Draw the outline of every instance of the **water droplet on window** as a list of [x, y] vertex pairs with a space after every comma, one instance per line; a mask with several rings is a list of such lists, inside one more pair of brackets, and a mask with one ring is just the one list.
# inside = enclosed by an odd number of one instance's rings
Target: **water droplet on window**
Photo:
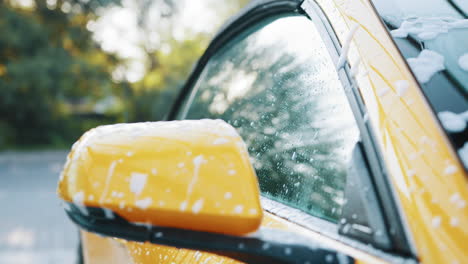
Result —
[[345, 224], [342, 229], [342, 231], [345, 235], [346, 234], [350, 231], [351, 227], [349, 224]]
[[294, 160], [296, 159], [297, 153], [295, 152], [293, 152], [291, 159]]

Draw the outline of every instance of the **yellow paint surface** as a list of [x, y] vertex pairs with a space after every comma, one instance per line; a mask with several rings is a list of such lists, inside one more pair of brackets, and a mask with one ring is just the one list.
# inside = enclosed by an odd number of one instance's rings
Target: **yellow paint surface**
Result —
[[259, 227], [262, 217], [257, 179], [249, 160], [248, 154], [244, 143], [233, 127], [220, 120], [201, 120], [197, 121], [184, 121], [124, 124], [99, 127], [88, 132], [75, 144], [67, 160], [59, 186], [59, 194], [62, 199], [75, 204], [109, 209], [131, 222], [222, 233], [238, 235], [254, 231]]
[[[408, 223], [410, 239], [414, 240], [417, 253], [423, 263], [468, 263], [468, 209], [465, 204], [468, 199], [467, 176], [457, 158], [420, 89], [406, 64], [368, 0], [317, 0], [328, 16], [340, 40], [344, 41], [350, 29], [358, 24], [359, 28], [354, 36], [349, 55], [349, 62], [359, 62], [360, 70], [356, 77], [360, 91], [367, 107], [370, 121], [374, 129], [380, 149], [384, 152], [385, 162], [402, 208], [403, 218]], [[405, 91], [399, 91], [397, 83], [402, 81], [407, 82], [409, 88]]]
[[120, 264], [131, 264], [133, 261], [127, 249], [124, 244], [118, 242], [116, 239], [103, 237], [95, 234], [84, 231], [80, 232], [82, 242], [83, 260], [85, 264], [101, 264], [105, 263]]

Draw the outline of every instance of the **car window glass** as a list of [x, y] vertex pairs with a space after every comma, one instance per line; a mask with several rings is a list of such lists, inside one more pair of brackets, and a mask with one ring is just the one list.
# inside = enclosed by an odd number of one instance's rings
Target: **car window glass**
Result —
[[[391, 31], [391, 35], [398, 42], [403, 39], [409, 39], [414, 40], [414, 44], [422, 50], [430, 50], [438, 54], [428, 53], [432, 55], [439, 56], [443, 61], [445, 71], [461, 90], [464, 95], [468, 94], [468, 70], [465, 61], [468, 61], [468, 56], [466, 48], [466, 44], [468, 40], [468, 19], [466, 19], [466, 15], [454, 1], [438, 0], [415, 0], [411, 1], [401, 0], [373, 0], [373, 2], [385, 22], [395, 29]], [[429, 82], [431, 78], [426, 77], [415, 66], [415, 57], [410, 58], [404, 54], [421, 84], [425, 84]], [[431, 101], [436, 101], [439, 96], [426, 93]], [[459, 100], [463, 98], [453, 98]], [[466, 108], [466, 98], [464, 107]], [[431, 56], [431, 62], [434, 63]]]
[[292, 16], [277, 19], [253, 30], [248, 34], [236, 39], [227, 47], [211, 58], [194, 88], [185, 109], [180, 117], [189, 119], [212, 118], [224, 119], [235, 127], [247, 143], [248, 149], [258, 176], [261, 190], [263, 195], [302, 210], [315, 216], [337, 222], [344, 202], [344, 189], [346, 181], [346, 171], [351, 152], [359, 137], [359, 132], [337, 72], [324, 43], [313, 22], [304, 17]]
[[[406, 59], [431, 106], [450, 140], [451, 144], [459, 155], [460, 159], [468, 169], [464, 156], [468, 149], [468, 45], [468, 18], [465, 11], [468, 6], [460, 1], [430, 0], [416, 0], [412, 1], [396, 0], [372, 0], [379, 14], [390, 29], [390, 33], [402, 54]], [[423, 66], [427, 64], [433, 66], [438, 64], [437, 68], [429, 71]], [[452, 121], [456, 120], [456, 127]]]
[[452, 1], [461, 12], [466, 16], [464, 17], [468, 16], [468, 1], [464, 0], [452, 0]]

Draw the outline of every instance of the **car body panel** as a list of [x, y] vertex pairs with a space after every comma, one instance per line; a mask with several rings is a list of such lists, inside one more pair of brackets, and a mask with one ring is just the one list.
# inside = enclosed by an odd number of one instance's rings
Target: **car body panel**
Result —
[[[84, 231], [81, 234], [84, 250], [93, 249], [84, 256], [86, 264], [91, 264], [104, 263], [98, 261], [107, 260], [105, 256], [118, 256], [121, 258], [120, 262], [107, 262], [116, 264], [123, 263], [146, 264], [157, 262], [166, 264], [181, 263], [198, 263], [213, 264], [218, 263], [231, 264], [244, 263], [226, 257], [207, 252], [203, 252], [194, 250], [182, 249], [147, 243], [134, 242], [117, 239], [107, 238]], [[282, 230], [286, 230], [307, 236], [321, 243], [325, 246], [354, 258], [355, 263], [371, 263], [375, 264], [384, 263], [391, 263], [381, 258], [374, 256], [338, 241], [328, 238], [324, 235], [310, 230], [273, 215], [269, 213], [265, 213], [261, 227], [265, 227]]]
[[180, 263], [204, 263], [208, 264], [213, 263], [233, 264], [242, 263], [235, 260], [210, 253], [184, 249], [180, 249], [147, 243], [129, 242], [123, 240], [106, 238], [82, 230], [81, 235], [83, 242], [83, 247], [86, 253], [84, 255], [84, 262], [87, 264], [100, 264], [104, 263], [123, 264], [127, 264], [132, 263], [136, 264], [155, 263], [165, 264]]
[[129, 254], [129, 252], [126, 247], [122, 243], [118, 243], [116, 239], [105, 237], [92, 233], [81, 230], [80, 233], [83, 255], [83, 259], [84, 263], [89, 264], [100, 264], [105, 263], [122, 264], [126, 264], [133, 263], [133, 261]]
[[[408, 226], [408, 232], [414, 241], [417, 253], [423, 263], [468, 263], [468, 228], [468, 211], [465, 204], [468, 199], [467, 177], [461, 164], [411, 71], [372, 6], [368, 0], [317, 0], [319, 4], [327, 15], [340, 40], [344, 43], [354, 25], [359, 25], [350, 48], [349, 59], [353, 68], [359, 67], [360, 71], [355, 76], [380, 148], [383, 153], [384, 161], [401, 207], [401, 212]], [[404, 80], [405, 86], [400, 85]]]
[[[375, 11], [369, 0], [317, 0], [342, 43], [346, 44], [347, 39], [355, 24], [359, 25], [352, 39], [348, 57], [361, 95], [367, 109], [367, 117], [373, 128], [375, 139], [384, 159], [384, 164], [394, 188], [396, 198], [407, 233], [414, 247], [414, 252], [423, 263], [468, 263], [468, 228], [468, 213], [466, 202], [468, 198], [467, 177], [461, 164], [411, 71]], [[115, 254], [128, 254], [134, 263], [153, 263], [156, 259], [162, 263], [183, 263], [189, 260], [199, 263], [239, 263], [231, 259], [211, 254], [144, 243], [117, 241], [126, 247], [104, 244], [110, 239], [82, 232], [84, 251], [94, 247], [110, 247], [106, 250], [126, 251]], [[372, 254], [349, 243], [330, 238], [326, 235], [295, 224], [265, 212], [262, 227], [268, 226], [298, 232], [313, 238], [324, 245], [355, 258], [357, 263], [388, 263], [388, 259]], [[86, 263], [96, 263], [87, 258], [85, 253]]]

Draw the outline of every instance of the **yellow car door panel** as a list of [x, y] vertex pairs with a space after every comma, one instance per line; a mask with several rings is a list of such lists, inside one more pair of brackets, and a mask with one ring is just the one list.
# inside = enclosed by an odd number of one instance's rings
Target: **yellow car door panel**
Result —
[[[423, 262], [443, 263], [464, 262], [468, 259], [468, 252], [464, 243], [468, 237], [466, 226], [468, 219], [468, 212], [464, 207], [464, 202], [468, 197], [468, 190], [466, 186], [466, 177], [463, 166], [458, 159], [410, 69], [377, 14], [370, 1], [349, 1], [345, 0], [325, 1], [318, 1], [327, 15], [341, 41], [345, 41], [346, 35], [355, 23], [359, 26], [350, 48], [349, 59], [353, 68], [359, 67], [365, 74], [356, 75], [357, 82], [368, 112], [379, 147], [384, 154], [384, 160], [401, 207], [401, 216], [408, 225], [407, 234], [414, 240], [417, 253]], [[399, 89], [398, 82], [404, 80], [408, 85], [403, 97]], [[449, 224], [455, 220], [457, 225]]]

